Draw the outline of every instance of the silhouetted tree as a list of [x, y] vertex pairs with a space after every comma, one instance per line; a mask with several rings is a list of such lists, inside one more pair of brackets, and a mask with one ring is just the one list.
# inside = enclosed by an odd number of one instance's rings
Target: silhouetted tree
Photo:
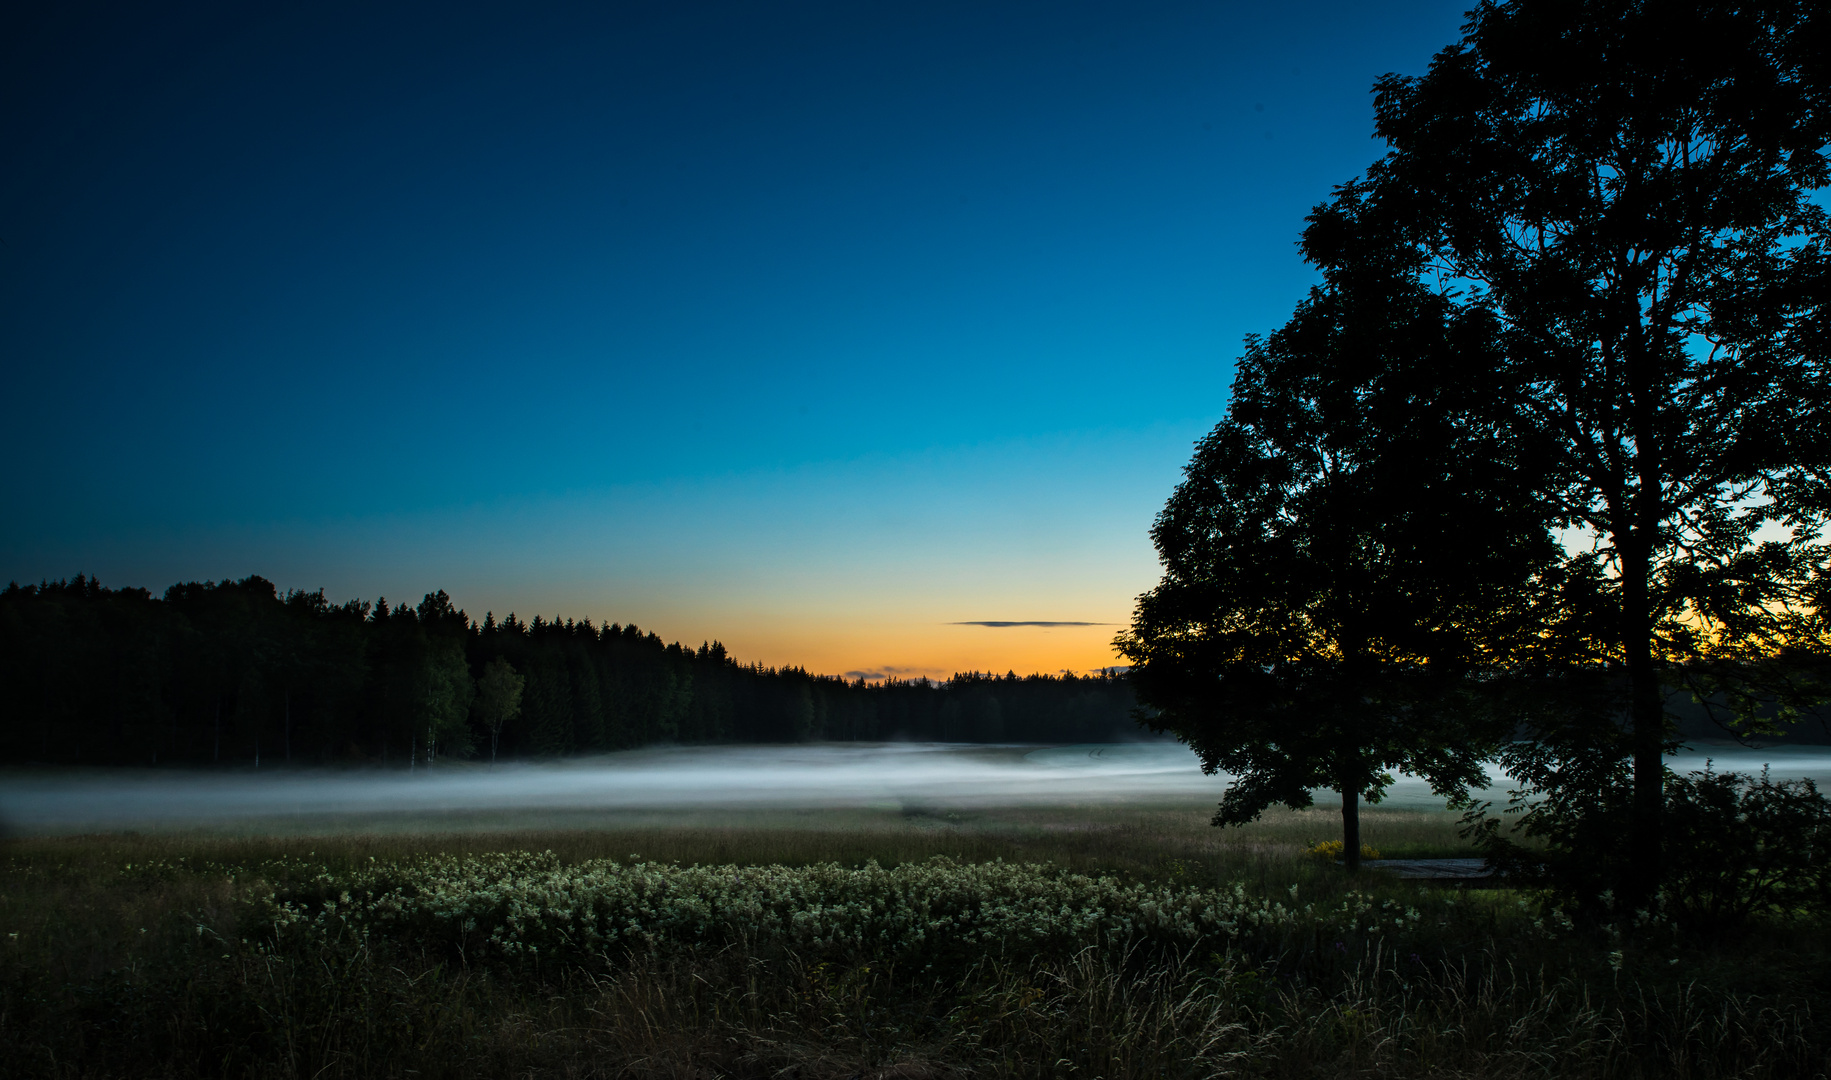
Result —
[[521, 695], [525, 681], [504, 658], [498, 656], [487, 663], [477, 683], [476, 713], [491, 739], [491, 764], [495, 763], [501, 731], [504, 724], [519, 714], [521, 707]]
[[1334, 788], [1341, 796], [1345, 862], [1359, 868], [1359, 801], [1378, 801], [1395, 768], [1419, 775], [1447, 794], [1484, 781], [1480, 761], [1493, 742], [1469, 701], [1470, 674], [1498, 666], [1528, 620], [1523, 609], [1556, 548], [1543, 522], [1512, 498], [1514, 468], [1501, 435], [1484, 421], [1491, 400], [1492, 334], [1488, 317], [1418, 283], [1415, 257], [1365, 233], [1350, 199], [1319, 212], [1313, 229], [1333, 238], [1326, 279], [1269, 340], [1251, 339], [1236, 372], [1227, 418], [1204, 439], [1151, 532], [1164, 568], [1163, 582], [1140, 599], [1130, 631], [1117, 638], [1141, 702], [1158, 710], [1150, 724], [1189, 743], [1207, 770], [1234, 774], [1213, 823], [1244, 825], [1273, 803], [1308, 807], [1313, 787]]
[[[0, 762], [236, 765], [309, 746], [321, 762], [374, 760], [411, 767], [424, 757], [467, 754], [478, 739], [489, 738], [492, 755], [594, 753], [660, 741], [928, 738], [1094, 741], [1130, 728], [1131, 689], [1123, 677], [957, 675], [946, 683], [892, 681], [877, 687], [802, 670], [738, 664], [717, 641], [693, 650], [630, 626], [569, 619], [472, 623], [442, 591], [429, 594], [414, 608], [353, 600], [333, 607], [320, 592], [278, 591], [261, 577], [174, 585], [158, 600], [143, 589], [108, 589], [83, 575], [69, 581], [0, 589]], [[470, 703], [500, 661], [520, 681], [520, 722], [508, 726], [488, 702]], [[981, 704], [964, 721], [949, 703], [969, 696]]]
[[[1464, 284], [1500, 327], [1502, 399], [1512, 415], [1513, 437], [1538, 464], [1523, 495], [1546, 507], [1546, 523], [1575, 530], [1583, 547], [1570, 576], [1592, 581], [1608, 618], [1573, 622], [1558, 644], [1577, 662], [1618, 673], [1624, 699], [1612, 717], [1579, 732], [1586, 752], [1630, 762], [1623, 893], [1639, 901], [1659, 884], [1667, 689], [1693, 678], [1703, 692], [1730, 690], [1746, 731], [1780, 657], [1825, 654], [1821, 589], [1826, 550], [1819, 543], [1831, 457], [1831, 382], [1826, 371], [1827, 217], [1812, 192], [1826, 187], [1831, 126], [1831, 9], [1818, 0], [1733, 4], [1631, 0], [1516, 0], [1477, 7], [1460, 43], [1440, 52], [1423, 78], [1386, 77], [1377, 85], [1377, 131], [1392, 147], [1354, 193], [1429, 260], [1429, 270]], [[1524, 753], [1559, 754], [1555, 727]], [[1780, 692], [1824, 693], [1824, 685], [1794, 682]], [[1554, 784], [1563, 773], [1552, 763], [1540, 772]], [[1617, 792], [1605, 785], [1593, 797], [1611, 803]]]

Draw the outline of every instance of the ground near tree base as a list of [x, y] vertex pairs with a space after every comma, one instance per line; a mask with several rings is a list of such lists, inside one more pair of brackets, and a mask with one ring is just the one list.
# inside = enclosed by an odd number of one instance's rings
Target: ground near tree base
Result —
[[[416, 833], [406, 821], [316, 837], [209, 834], [12, 839], [0, 847], [0, 1076], [467, 1077], [1123, 1077], [1270, 1076], [1593, 1077], [1825, 1075], [1831, 1047], [1831, 934], [1815, 925], [1757, 924], [1732, 940], [1698, 941], [1648, 926], [1630, 938], [1566, 932], [1507, 890], [1469, 890], [1347, 875], [1302, 850], [1333, 833], [1332, 812], [1278, 813], [1243, 831], [1210, 829], [1202, 806], [696, 815], [466, 823], [465, 832]], [[1396, 858], [1462, 855], [1451, 814], [1369, 812], [1366, 841]]]

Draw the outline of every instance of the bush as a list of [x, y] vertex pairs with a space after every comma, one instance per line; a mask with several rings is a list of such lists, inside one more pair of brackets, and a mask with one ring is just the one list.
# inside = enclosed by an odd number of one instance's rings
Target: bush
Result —
[[[1759, 777], [1707, 769], [1682, 776], [1668, 771], [1665, 782], [1663, 881], [1656, 898], [1661, 914], [1687, 932], [1718, 934], [1759, 915], [1785, 917], [1831, 913], [1831, 803], [1810, 779], [1774, 781], [1765, 770]], [[1465, 833], [1498, 869], [1516, 880], [1545, 888], [1552, 906], [1584, 922], [1618, 924], [1615, 896], [1630, 895], [1630, 781], [1626, 770], [1541, 758], [1535, 780], [1516, 793], [1510, 811], [1520, 815], [1510, 833], [1544, 842], [1542, 849], [1516, 843], [1481, 803], [1465, 815]]]
[[1772, 781], [1765, 769], [1759, 777], [1706, 771], [1668, 778], [1666, 789], [1666, 911], [1684, 927], [1701, 931], [1720, 931], [1758, 914], [1787, 915], [1824, 913], [1831, 905], [1831, 804], [1810, 779]]

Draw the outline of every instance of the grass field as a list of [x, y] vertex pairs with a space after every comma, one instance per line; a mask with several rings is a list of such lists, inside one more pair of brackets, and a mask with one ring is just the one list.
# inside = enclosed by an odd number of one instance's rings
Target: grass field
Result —
[[[1259, 861], [1289, 863], [1308, 844], [1340, 835], [1339, 811], [1332, 807], [1271, 811], [1247, 829], [1217, 829], [1207, 822], [1213, 806], [1202, 802], [1155, 804], [972, 808], [914, 804], [879, 808], [761, 809], [682, 811], [577, 811], [551, 810], [409, 813], [289, 823], [284, 829], [262, 822], [194, 829], [15, 839], [8, 849], [14, 856], [82, 852], [97, 858], [154, 858], [170, 853], [211, 852], [213, 857], [258, 858], [318, 850], [324, 858], [551, 849], [570, 859], [625, 857], [633, 852], [653, 861], [745, 864], [876, 861], [894, 863], [943, 855], [966, 860], [1047, 860], [1082, 869], [1153, 871], [1171, 859], [1237, 866]], [[1456, 816], [1444, 812], [1364, 810], [1363, 838], [1387, 857], [1452, 857], [1472, 854], [1457, 835]]]
[[[14, 838], [0, 846], [0, 1074], [23, 1076], [451, 1077], [1434, 1076], [1822, 1076], [1831, 1042], [1816, 1021], [1831, 1007], [1831, 953], [1823, 927], [1760, 924], [1731, 941], [1695, 942], [1644, 928], [1633, 941], [1564, 932], [1510, 890], [1465, 890], [1346, 875], [1302, 850], [1339, 830], [1334, 811], [1278, 812], [1243, 830], [1210, 828], [1205, 804], [583, 813], [389, 817], [320, 834], [213, 831]], [[1451, 814], [1374, 809], [1366, 814], [1365, 839], [1388, 857], [1463, 855]]]

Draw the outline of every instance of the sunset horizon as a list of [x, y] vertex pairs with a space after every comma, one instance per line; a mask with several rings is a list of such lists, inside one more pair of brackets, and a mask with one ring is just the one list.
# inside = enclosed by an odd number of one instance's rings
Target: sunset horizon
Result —
[[915, 8], [554, 6], [516, 16], [483, 6], [153, 11], [40, 11], [15, 39], [0, 81], [16, 168], [0, 179], [0, 199], [19, 208], [0, 243], [0, 327], [19, 411], [0, 436], [8, 460], [0, 583], [86, 575], [143, 588], [254, 575], [341, 601], [447, 592], [468, 612], [632, 622], [683, 644], [718, 639], [744, 660], [830, 673], [1087, 672], [1123, 663], [1110, 644], [1161, 572], [1148, 532], [1196, 442], [1220, 419], [1243, 338], [1270, 330], [1318, 279], [1292, 242], [1309, 210], [1368, 162], [1372, 80], [1391, 70], [1419, 71], [1464, 18], [1461, 0], [1314, 12], [1168, 2], [1113, 16], [1099, 5]]

